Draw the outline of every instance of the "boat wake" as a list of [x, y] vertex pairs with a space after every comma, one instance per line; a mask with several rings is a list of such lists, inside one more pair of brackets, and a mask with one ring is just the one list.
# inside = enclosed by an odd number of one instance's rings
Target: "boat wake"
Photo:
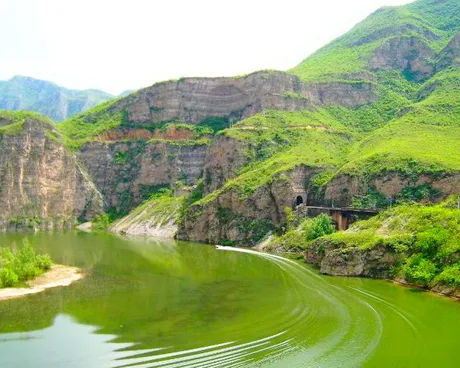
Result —
[[341, 288], [331, 284], [324, 278], [296, 262], [277, 255], [263, 253], [247, 249], [219, 246], [218, 251], [226, 251], [246, 253], [256, 257], [260, 257], [278, 267], [281, 271], [290, 291], [290, 297], [283, 306], [275, 306], [280, 308], [279, 332], [251, 341], [244, 341], [244, 333], [241, 341], [224, 342], [214, 345], [176, 351], [171, 347], [120, 358], [111, 367], [115, 368], [186, 367], [294, 367], [353, 367], [360, 366], [378, 345], [382, 332], [382, 314], [367, 300], [370, 296], [345, 288]]

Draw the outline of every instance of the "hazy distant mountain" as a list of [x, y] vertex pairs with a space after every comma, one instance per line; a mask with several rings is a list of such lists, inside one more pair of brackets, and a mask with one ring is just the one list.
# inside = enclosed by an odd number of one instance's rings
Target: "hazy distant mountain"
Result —
[[132, 93], [136, 91], [137, 90], [126, 90], [124, 91], [117, 96], [118, 97], [123, 97], [127, 96]]
[[33, 78], [20, 76], [16, 76], [7, 81], [0, 81], [0, 109], [9, 110], [24, 110], [38, 112], [43, 114], [56, 121], [61, 121], [105, 101], [115, 97], [103, 91], [93, 89], [85, 90], [72, 90], [61, 87], [49, 81], [38, 80]]

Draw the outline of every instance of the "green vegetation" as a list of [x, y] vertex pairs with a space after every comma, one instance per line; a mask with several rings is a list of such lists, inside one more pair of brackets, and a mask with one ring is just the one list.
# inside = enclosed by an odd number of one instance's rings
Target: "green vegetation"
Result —
[[118, 99], [114, 99], [103, 103], [87, 111], [69, 119], [58, 125], [59, 129], [66, 139], [66, 144], [71, 148], [76, 149], [80, 147], [85, 143], [90, 141], [105, 131], [112, 129], [119, 126], [125, 121], [126, 117], [123, 111], [117, 109], [116, 103], [120, 100]]
[[293, 227], [294, 221], [293, 217], [287, 216], [287, 225], [288, 231], [282, 235], [274, 237], [266, 247], [266, 249], [275, 249], [279, 251], [292, 252], [300, 252], [306, 249], [310, 245], [312, 241], [323, 236], [331, 234], [335, 232], [335, 226], [330, 217], [324, 214], [322, 214], [316, 217], [304, 219], [297, 227]]
[[51, 268], [52, 264], [52, 260], [48, 254], [36, 254], [34, 249], [25, 238], [21, 247], [17, 248], [0, 248], [0, 287], [12, 287], [17, 285], [22, 282], [32, 279]]
[[[185, 197], [181, 196], [174, 196], [171, 189], [163, 187], [154, 192], [150, 197], [137, 207], [125, 217], [111, 224], [111, 226], [117, 230], [117, 232], [122, 232], [129, 228], [132, 225], [144, 223], [150, 221], [154, 221], [157, 226], [164, 226], [171, 222], [176, 222], [179, 218], [185, 202]], [[107, 224], [107, 229], [109, 225]]]
[[[458, 1], [452, 0], [442, 1], [420, 0], [405, 6], [382, 8], [357, 25], [349, 32], [326, 46], [294, 68], [290, 72], [309, 82], [359, 82], [363, 80], [374, 83], [378, 98], [374, 103], [355, 108], [348, 108], [341, 106], [330, 106], [325, 108], [328, 113], [349, 129], [362, 133], [363, 140], [358, 140], [348, 158], [348, 163], [338, 170], [336, 176], [343, 174], [356, 174], [370, 178], [385, 172], [400, 172], [405, 175], [417, 170], [418, 174], [438, 174], [460, 170], [456, 157], [458, 152], [460, 111], [458, 100], [460, 89], [458, 68], [441, 69], [427, 81], [415, 82], [405, 70], [375, 70], [368, 64], [376, 51], [394, 37], [415, 38], [432, 49], [434, 53], [439, 53], [460, 29], [459, 16], [460, 10]], [[385, 48], [388, 58], [390, 50]]]
[[398, 7], [385, 7], [379, 10], [357, 25], [352, 30], [321, 49], [294, 68], [290, 72], [308, 81], [325, 81], [349, 79], [361, 79], [364, 72], [368, 72], [368, 62], [376, 49], [380, 47], [389, 39], [393, 37], [415, 37], [436, 51], [440, 51], [460, 28], [459, 5], [457, 0], [438, 1], [432, 0], [421, 0], [409, 5]]
[[110, 225], [111, 221], [113, 221], [113, 220], [109, 214], [103, 214], [101, 215], [96, 215], [94, 219], [92, 221], [91, 230], [94, 232], [103, 232], [107, 231]]
[[230, 123], [228, 117], [211, 117], [200, 122], [195, 128], [196, 129], [200, 132], [200, 129], [202, 133], [201, 135], [205, 134], [216, 133], [228, 127], [229, 127]]
[[413, 124], [404, 122], [404, 118], [377, 130], [362, 141], [357, 143], [349, 155], [349, 162], [342, 167], [338, 173], [359, 174], [364, 174], [368, 176], [374, 176], [384, 172], [400, 172], [408, 176], [426, 174], [438, 174], [460, 170], [460, 163], [458, 159], [458, 154], [460, 147], [460, 126], [442, 126], [423, 124]]
[[13, 135], [21, 133], [23, 129], [24, 122], [28, 119], [41, 122], [47, 124], [52, 124], [51, 120], [43, 115], [31, 112], [19, 111], [8, 111], [0, 110], [0, 135]]
[[353, 136], [346, 133], [342, 125], [335, 120], [325, 110], [294, 112], [275, 111], [270, 110], [246, 119], [223, 131], [219, 134], [243, 141], [247, 146], [246, 154], [247, 163], [239, 172], [239, 176], [229, 181], [221, 188], [196, 203], [201, 205], [214, 199], [223, 192], [229, 190], [235, 190], [244, 197], [249, 196], [262, 186], [274, 180], [282, 180], [286, 173], [300, 165], [325, 168], [334, 167], [340, 163]]
[[[453, 209], [448, 202], [437, 206], [405, 205], [392, 208], [371, 219], [353, 224], [350, 229], [344, 232], [339, 232], [326, 236], [321, 240], [345, 251], [356, 248], [369, 249], [378, 246], [387, 247], [390, 251], [400, 253], [402, 261], [394, 267], [393, 272], [394, 276], [403, 278], [412, 283], [422, 287], [432, 287], [440, 284], [453, 287], [460, 287], [460, 265], [458, 261], [460, 254], [460, 211], [457, 207]], [[458, 202], [453, 199], [449, 202]]]

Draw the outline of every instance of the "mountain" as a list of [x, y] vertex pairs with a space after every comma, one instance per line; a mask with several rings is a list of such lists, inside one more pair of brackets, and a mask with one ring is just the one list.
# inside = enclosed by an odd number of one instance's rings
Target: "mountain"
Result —
[[61, 121], [90, 108], [106, 100], [113, 98], [113, 96], [102, 91], [92, 89], [83, 91], [66, 89], [50, 82], [21, 76], [16, 76], [7, 81], [0, 81], [0, 109], [9, 110], [21, 110], [38, 112], [43, 114], [56, 121]]
[[[456, 0], [420, 0], [406, 6], [382, 8], [352, 29], [287, 72], [267, 70], [232, 78], [186, 78], [159, 83], [122, 97], [105, 102], [59, 124], [57, 130], [63, 144], [75, 153], [77, 161], [102, 197], [105, 211], [112, 219], [126, 215], [147, 200], [121, 228], [133, 225], [140, 234], [143, 222], [149, 221], [149, 228], [160, 228], [165, 221], [170, 228], [178, 227], [177, 236], [182, 239], [229, 244], [256, 244], [270, 231], [283, 232], [287, 217], [285, 209], [302, 201], [315, 206], [386, 207], [389, 203], [412, 201], [437, 203], [460, 191], [460, 104], [458, 100], [460, 89], [459, 49], [460, 35], [460, 3]], [[185, 197], [181, 210], [154, 212], [156, 203], [179, 203], [173, 200], [159, 201], [161, 196]], [[152, 224], [152, 217], [164, 219]]]

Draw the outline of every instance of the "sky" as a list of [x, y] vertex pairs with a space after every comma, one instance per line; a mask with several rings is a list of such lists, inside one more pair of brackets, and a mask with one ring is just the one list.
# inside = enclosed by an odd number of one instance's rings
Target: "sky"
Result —
[[409, 0], [159, 0], [0, 0], [0, 80], [7, 80], [17, 74], [52, 81], [67, 88], [78, 89], [96, 88], [114, 94], [147, 86], [159, 81], [194, 76], [228, 76], [245, 74], [262, 69], [286, 70], [295, 66], [317, 49], [341, 35], [381, 6], [407, 4]]

